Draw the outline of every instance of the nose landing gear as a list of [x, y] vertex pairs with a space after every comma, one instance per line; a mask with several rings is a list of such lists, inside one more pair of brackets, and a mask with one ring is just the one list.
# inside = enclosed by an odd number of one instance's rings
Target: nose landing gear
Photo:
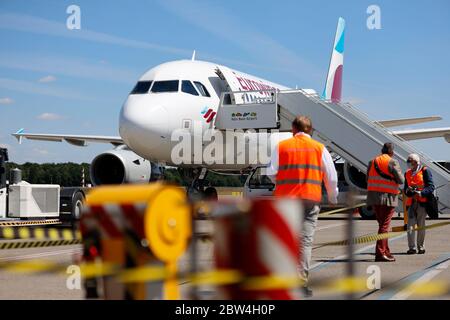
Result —
[[206, 168], [178, 168], [178, 171], [183, 180], [187, 182], [188, 184], [187, 190], [188, 198], [193, 201], [202, 200], [216, 201], [218, 198], [218, 194], [216, 188], [212, 187], [209, 182], [206, 178], [208, 171]]

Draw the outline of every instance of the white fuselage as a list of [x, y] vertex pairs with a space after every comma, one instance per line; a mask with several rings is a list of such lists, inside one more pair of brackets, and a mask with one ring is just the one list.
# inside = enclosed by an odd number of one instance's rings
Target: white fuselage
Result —
[[[227, 91], [283, 90], [287, 87], [215, 64], [201, 61], [182, 60], [161, 64], [149, 70], [139, 79], [138, 84], [134, 91], [129, 95], [122, 108], [119, 121], [119, 131], [122, 138], [132, 151], [146, 159], [172, 165], [172, 149], [179, 141], [172, 141], [171, 134], [177, 130], [191, 128], [195, 125], [201, 126], [201, 132], [214, 128], [214, 117], [219, 106], [221, 93]], [[210, 164], [202, 163], [201, 166], [218, 169], [237, 169], [250, 166], [248, 163], [240, 164]], [[225, 80], [221, 79], [217, 72], [218, 68], [225, 76]], [[279, 135], [281, 139], [291, 136], [288, 132]], [[263, 92], [255, 94], [263, 95], [268, 93]], [[198, 162], [190, 166], [199, 166]], [[176, 89], [174, 81], [178, 81]], [[202, 84], [206, 90], [201, 89]]]

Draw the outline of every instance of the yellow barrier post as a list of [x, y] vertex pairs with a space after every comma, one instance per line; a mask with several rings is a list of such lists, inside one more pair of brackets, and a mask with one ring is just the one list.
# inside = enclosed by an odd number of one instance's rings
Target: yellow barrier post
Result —
[[176, 280], [177, 266], [177, 260], [185, 252], [192, 233], [191, 226], [191, 221], [192, 217], [191, 208], [187, 200], [186, 194], [183, 190], [173, 187], [167, 188], [157, 194], [147, 208], [145, 215], [145, 233], [152, 251], [158, 259], [166, 263], [168, 271], [168, 278], [164, 285], [164, 299], [179, 299], [179, 291]]
[[[179, 188], [158, 182], [147, 185], [111, 186], [99, 187], [89, 193], [86, 203], [86, 208], [81, 217], [80, 226], [84, 242], [89, 241], [89, 236], [93, 234], [100, 235], [100, 255], [104, 263], [116, 263], [120, 269], [135, 268], [141, 272], [122, 272], [119, 279], [106, 277], [107, 283], [113, 283], [117, 291], [122, 291], [121, 299], [179, 299], [179, 294], [176, 279], [178, 258], [185, 252], [191, 233], [190, 223], [191, 211], [184, 191]], [[108, 294], [109, 287], [104, 285], [106, 300], [112, 296]], [[113, 298], [118, 298], [118, 294], [114, 294]], [[112, 239], [121, 240], [116, 243]]]
[[392, 232], [397, 232], [405, 230], [407, 230], [408, 216], [408, 208], [406, 204], [407, 197], [403, 190], [402, 192], [402, 203], [403, 211], [404, 225], [402, 226], [396, 227], [392, 227]]

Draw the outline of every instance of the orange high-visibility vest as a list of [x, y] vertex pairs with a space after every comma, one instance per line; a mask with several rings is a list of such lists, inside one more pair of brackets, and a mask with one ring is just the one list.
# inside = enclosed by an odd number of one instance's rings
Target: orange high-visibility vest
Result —
[[374, 162], [376, 162], [381, 172], [387, 175], [392, 177], [394, 179], [388, 168], [391, 157], [386, 154], [382, 154], [375, 158], [372, 162], [371, 167], [369, 171], [368, 184], [367, 191], [373, 191], [383, 193], [399, 194], [399, 184], [393, 180], [387, 179], [379, 175], [375, 168]]
[[[407, 183], [409, 187], [416, 187], [418, 191], [422, 191], [425, 187], [424, 183], [423, 174], [424, 167], [423, 166], [419, 172], [417, 172], [413, 177], [412, 172], [410, 168], [406, 173], [406, 177]], [[424, 203], [428, 201], [426, 197], [422, 197], [416, 194], [414, 197], [408, 197], [406, 202], [407, 206], [411, 206], [413, 202], [413, 198], [420, 202]]]
[[276, 180], [275, 196], [285, 196], [298, 198], [317, 202], [321, 202], [322, 196], [322, 183], [324, 174], [322, 168], [322, 157], [324, 145], [305, 135], [297, 135], [289, 139], [280, 142], [278, 146], [279, 164]]

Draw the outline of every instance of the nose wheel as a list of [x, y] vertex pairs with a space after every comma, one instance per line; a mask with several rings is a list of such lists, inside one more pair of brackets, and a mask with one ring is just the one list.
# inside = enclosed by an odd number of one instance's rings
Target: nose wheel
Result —
[[183, 168], [179, 168], [179, 173], [183, 180], [188, 182], [187, 193], [189, 199], [193, 201], [203, 200], [216, 201], [218, 198], [218, 194], [217, 189], [209, 185], [209, 181], [205, 180], [208, 172], [207, 168], [197, 168], [191, 169]]
[[204, 194], [205, 200], [210, 201], [217, 201], [218, 199], [218, 194], [216, 188], [212, 187], [207, 187], [204, 192]]

